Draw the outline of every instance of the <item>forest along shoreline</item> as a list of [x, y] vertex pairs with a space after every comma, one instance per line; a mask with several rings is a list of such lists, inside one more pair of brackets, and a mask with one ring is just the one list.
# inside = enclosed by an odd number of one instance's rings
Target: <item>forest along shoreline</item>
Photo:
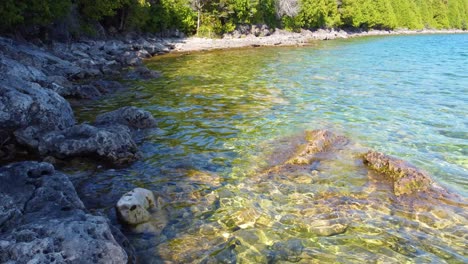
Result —
[[[84, 39], [70, 43], [53, 42], [47, 45], [39, 41], [29, 42], [0, 37], [0, 166], [0, 199], [0, 262], [16, 261], [21, 262], [64, 262], [75, 259], [83, 262], [108, 263], [131, 263], [135, 261], [135, 255], [128, 241], [117, 228], [113, 227], [105, 216], [93, 215], [85, 208], [68, 176], [55, 169], [66, 167], [70, 160], [76, 158], [93, 158], [94, 162], [109, 166], [126, 166], [141, 157], [134, 137], [137, 131], [157, 127], [157, 122], [149, 112], [133, 107], [124, 107], [99, 115], [89, 123], [78, 123], [74, 115], [71, 104], [79, 104], [81, 100], [96, 100], [97, 104], [102, 96], [126, 88], [114, 79], [138, 80], [158, 78], [162, 75], [144, 66], [144, 59], [172, 52], [183, 52], [218, 49], [264, 46], [306, 45], [309, 41], [365, 36], [408, 34], [468, 33], [462, 30], [378, 31], [348, 32], [341, 30], [302, 31], [295, 33], [279, 30], [272, 31], [262, 26], [251, 26], [226, 35], [221, 39], [185, 38], [159, 38], [155, 35], [147, 34], [143, 36], [132, 34], [105, 40]], [[141, 204], [141, 198], [152, 195], [135, 192], [121, 202], [121, 214], [128, 214], [128, 218], [137, 217], [130, 210], [136, 203], [142, 215], [151, 204]]]

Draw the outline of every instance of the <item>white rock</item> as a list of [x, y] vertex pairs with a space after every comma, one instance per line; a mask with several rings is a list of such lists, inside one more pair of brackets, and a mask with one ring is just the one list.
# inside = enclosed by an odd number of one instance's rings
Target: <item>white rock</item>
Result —
[[117, 209], [120, 219], [126, 223], [134, 225], [146, 222], [150, 220], [151, 213], [150, 212], [151, 209], [155, 208], [156, 204], [154, 195], [151, 191], [143, 188], [135, 188], [135, 189], [123, 195], [120, 199], [117, 204]]

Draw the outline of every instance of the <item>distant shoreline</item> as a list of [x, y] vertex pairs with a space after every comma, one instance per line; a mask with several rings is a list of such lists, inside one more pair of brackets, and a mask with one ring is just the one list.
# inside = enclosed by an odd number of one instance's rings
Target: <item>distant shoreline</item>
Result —
[[374, 30], [358, 32], [350, 32], [343, 30], [325, 30], [321, 29], [316, 31], [303, 30], [299, 33], [282, 30], [276, 30], [272, 35], [261, 37], [257, 37], [253, 35], [246, 35], [239, 37], [226, 36], [220, 39], [206, 38], [190, 37], [174, 43], [175, 48], [171, 52], [182, 52], [201, 51], [249, 47], [272, 46], [303, 46], [315, 40], [322, 40], [343, 39], [368, 36], [406, 35], [427, 34], [468, 34], [468, 30], [460, 30], [456, 29], [446, 30], [394, 30], [390, 31], [386, 30]]

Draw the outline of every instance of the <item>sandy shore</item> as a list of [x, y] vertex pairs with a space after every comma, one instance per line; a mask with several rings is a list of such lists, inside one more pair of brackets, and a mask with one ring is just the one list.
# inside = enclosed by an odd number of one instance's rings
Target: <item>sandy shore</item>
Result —
[[356, 37], [369, 36], [398, 35], [429, 34], [451, 34], [468, 33], [468, 31], [460, 30], [397, 30], [391, 31], [379, 30], [375, 30], [359, 32], [349, 32], [342, 30], [319, 30], [315, 31], [303, 30], [300, 33], [290, 32], [282, 30], [277, 30], [269, 36], [263, 37], [256, 37], [253, 35], [245, 35], [239, 38], [235, 38], [230, 35], [220, 39], [200, 38], [194, 37], [188, 38], [174, 43], [175, 47], [173, 51], [178, 52], [198, 51], [220, 49], [251, 47], [266, 46], [290, 46], [305, 45], [310, 42], [316, 40], [320, 40], [343, 39]]

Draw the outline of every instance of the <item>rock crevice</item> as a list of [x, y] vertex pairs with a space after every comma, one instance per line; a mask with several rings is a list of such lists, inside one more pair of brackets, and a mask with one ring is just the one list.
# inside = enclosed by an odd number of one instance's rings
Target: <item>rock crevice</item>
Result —
[[67, 176], [54, 170], [53, 166], [47, 163], [27, 162], [13, 164], [0, 168], [0, 196], [4, 202], [0, 208], [0, 262], [33, 263], [82, 263], [86, 262], [101, 263], [127, 263], [128, 255], [113, 235], [108, 220], [101, 216], [88, 214]]

